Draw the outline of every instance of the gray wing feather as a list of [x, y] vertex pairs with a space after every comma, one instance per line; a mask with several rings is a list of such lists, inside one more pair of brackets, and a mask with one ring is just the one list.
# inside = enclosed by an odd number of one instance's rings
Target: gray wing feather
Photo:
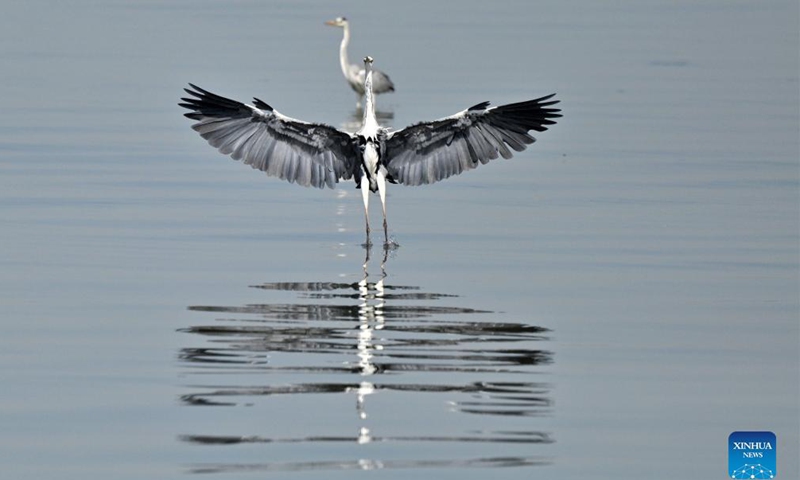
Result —
[[490, 108], [488, 102], [481, 103], [450, 117], [430, 122], [423, 122], [390, 133], [387, 139], [384, 163], [393, 181], [407, 185], [417, 185], [433, 183], [475, 168], [501, 156], [507, 159], [512, 157], [514, 151], [522, 151], [536, 139], [527, 132], [534, 130], [540, 132], [547, 130], [548, 126], [556, 123], [554, 119], [561, 117], [560, 109], [550, 107], [560, 102], [551, 99], [555, 94], [533, 100]]
[[191, 89], [184, 89], [191, 97], [182, 99], [180, 106], [190, 110], [185, 116], [197, 122], [191, 127], [222, 153], [273, 176], [301, 185], [319, 188], [334, 188], [339, 179], [350, 179], [356, 170], [357, 148], [351, 135], [327, 125], [307, 123], [284, 116], [262, 101], [255, 98], [253, 106], [222, 97], [190, 84]]
[[373, 92], [378, 93], [394, 92], [395, 90], [394, 84], [387, 74], [379, 70], [373, 70]]
[[[394, 84], [387, 74], [379, 70], [373, 70], [373, 93], [380, 94], [390, 92], [394, 92], [395, 90]], [[359, 68], [356, 79], [354, 84], [352, 84], [354, 89], [363, 94], [364, 90], [365, 77], [366, 73], [363, 68]], [[356, 67], [354, 64], [350, 67]]]

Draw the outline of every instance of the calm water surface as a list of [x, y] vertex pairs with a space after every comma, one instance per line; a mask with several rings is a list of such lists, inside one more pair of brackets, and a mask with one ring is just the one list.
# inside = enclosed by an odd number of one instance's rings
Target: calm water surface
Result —
[[[675, 478], [724, 478], [728, 435], [735, 430], [770, 430], [778, 435], [778, 478], [794, 478], [799, 473], [799, 196], [798, 6], [794, 1], [750, 2], [463, 2], [457, 7], [423, 1], [397, 4], [301, 2], [13, 2], [0, 14], [0, 107], [0, 328], [0, 475], [4, 478], [238, 478], [346, 478], [361, 470], [382, 478]], [[322, 21], [344, 14], [353, 22], [352, 58], [370, 54], [397, 84], [397, 93], [378, 98], [383, 123], [395, 127], [448, 115], [486, 99], [501, 104], [557, 92], [565, 115], [526, 152], [430, 187], [390, 189], [388, 222], [398, 250], [364, 249], [361, 194], [348, 183], [333, 191], [312, 191], [271, 179], [216, 153], [195, 135], [176, 104], [187, 81], [244, 101], [256, 95], [289, 116], [353, 129], [361, 115], [338, 67], [339, 32]]]

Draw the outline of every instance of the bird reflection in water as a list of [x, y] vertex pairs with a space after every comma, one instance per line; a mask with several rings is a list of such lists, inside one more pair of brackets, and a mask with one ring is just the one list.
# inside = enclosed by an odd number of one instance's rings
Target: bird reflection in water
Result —
[[[357, 346], [358, 365], [361, 376], [370, 376], [376, 373], [377, 368], [373, 362], [373, 350], [380, 351], [382, 346], [373, 342], [374, 332], [382, 330], [385, 325], [384, 309], [385, 305], [385, 290], [384, 283], [386, 276], [385, 266], [389, 251], [388, 245], [384, 247], [384, 254], [380, 266], [380, 279], [374, 283], [370, 283], [368, 269], [371, 247], [366, 245], [366, 257], [363, 267], [364, 276], [358, 284], [359, 296], [359, 330]], [[365, 405], [365, 398], [376, 391], [374, 384], [368, 381], [361, 381], [358, 388], [345, 390], [355, 392], [358, 415], [361, 420], [365, 420], [367, 416]], [[358, 443], [362, 444], [371, 442], [370, 432], [367, 427], [363, 426], [359, 429]]]
[[[252, 287], [284, 296], [294, 292], [301, 300], [291, 303], [272, 303], [237, 306], [190, 306], [192, 312], [226, 315], [210, 325], [195, 325], [182, 331], [205, 337], [207, 346], [182, 348], [179, 355], [189, 375], [208, 380], [205, 385], [191, 384], [192, 392], [180, 397], [184, 405], [209, 406], [256, 406], [285, 399], [289, 409], [303, 397], [319, 402], [313, 422], [302, 422], [306, 414], [298, 411], [299, 424], [292, 426], [297, 435], [216, 435], [212, 432], [180, 435], [182, 441], [203, 445], [274, 444], [344, 444], [444, 445], [453, 443], [499, 445], [493, 457], [491, 448], [482, 448], [480, 457], [441, 459], [434, 448], [428, 449], [433, 458], [402, 460], [367, 459], [334, 461], [274, 462], [251, 464], [204, 464], [191, 466], [192, 472], [352, 469], [536, 465], [548, 462], [546, 455], [532, 455], [529, 447], [514, 456], [510, 446], [552, 443], [551, 435], [535, 428], [535, 418], [551, 414], [550, 386], [545, 382], [533, 381], [552, 361], [552, 353], [536, 346], [547, 339], [549, 329], [531, 324], [485, 320], [497, 313], [472, 308], [431, 304], [444, 300], [456, 301], [456, 295], [425, 292], [418, 287], [387, 284], [386, 266], [391, 248], [383, 248], [377, 275], [370, 274], [371, 250], [368, 246], [359, 282], [283, 282], [258, 284]], [[323, 394], [353, 394], [357, 419], [356, 434], [324, 435], [310, 431], [326, 424], [325, 418], [340, 420], [341, 412], [325, 407]], [[382, 406], [395, 401], [391, 418], [368, 413], [368, 400], [380, 394]], [[438, 422], [449, 417], [447, 410], [427, 411], [425, 405], [448, 405], [457, 418], [434, 426], [428, 416]], [[247, 378], [258, 385], [225, 384]], [[421, 407], [408, 408], [417, 398]], [[396, 427], [402, 434], [385, 432]], [[369, 428], [377, 425], [381, 435]], [[407, 415], [397, 425], [397, 416]]]

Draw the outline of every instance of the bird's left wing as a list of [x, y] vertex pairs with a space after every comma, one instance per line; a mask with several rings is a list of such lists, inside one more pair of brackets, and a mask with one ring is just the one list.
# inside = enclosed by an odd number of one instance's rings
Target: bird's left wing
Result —
[[339, 179], [351, 179], [356, 168], [357, 145], [351, 135], [327, 125], [309, 123], [286, 117], [259, 99], [254, 99], [254, 105], [249, 105], [217, 95], [191, 84], [191, 89], [184, 89], [191, 97], [181, 99], [180, 106], [191, 111], [184, 116], [197, 121], [191, 127], [222, 153], [273, 176], [305, 186], [334, 188]]
[[560, 117], [560, 109], [551, 107], [560, 101], [552, 99], [553, 94], [533, 100], [489, 108], [489, 102], [484, 102], [449, 117], [429, 122], [422, 122], [388, 134], [383, 161], [392, 179], [399, 183], [412, 186], [433, 183], [474, 168], [500, 156], [510, 158], [512, 154], [510, 148], [518, 152], [523, 150], [536, 139], [527, 132], [534, 130], [540, 132], [547, 130], [548, 126], [556, 123], [554, 119]]

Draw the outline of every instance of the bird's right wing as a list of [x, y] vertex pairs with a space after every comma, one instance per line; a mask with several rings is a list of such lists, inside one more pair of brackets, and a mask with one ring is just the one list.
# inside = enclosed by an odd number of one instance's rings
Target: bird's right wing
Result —
[[419, 123], [388, 134], [383, 159], [391, 179], [405, 185], [417, 185], [433, 183], [474, 168], [500, 156], [510, 158], [512, 154], [508, 147], [518, 152], [523, 150], [536, 139], [528, 133], [531, 129], [540, 132], [547, 130], [548, 126], [556, 123], [555, 118], [561, 117], [560, 109], [550, 107], [560, 102], [552, 99], [555, 94], [528, 101], [489, 108], [489, 102], [484, 102], [449, 117], [433, 121]]
[[334, 188], [339, 179], [350, 179], [357, 168], [357, 146], [352, 135], [327, 125], [307, 123], [284, 116], [262, 101], [254, 98], [254, 105], [249, 105], [217, 95], [191, 84], [191, 89], [184, 89], [191, 97], [182, 99], [180, 106], [191, 111], [184, 116], [197, 121], [191, 126], [211, 145], [224, 154], [241, 161], [272, 176], [305, 186]]

